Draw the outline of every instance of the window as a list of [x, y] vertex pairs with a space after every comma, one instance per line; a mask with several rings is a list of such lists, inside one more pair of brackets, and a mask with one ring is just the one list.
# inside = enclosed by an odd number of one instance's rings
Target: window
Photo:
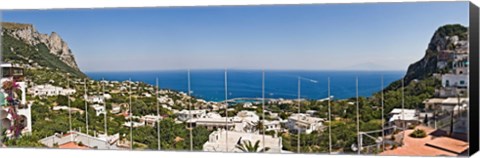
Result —
[[462, 79], [460, 82], [461, 85], [464, 85], [465, 83], [464, 79], [463, 81]]

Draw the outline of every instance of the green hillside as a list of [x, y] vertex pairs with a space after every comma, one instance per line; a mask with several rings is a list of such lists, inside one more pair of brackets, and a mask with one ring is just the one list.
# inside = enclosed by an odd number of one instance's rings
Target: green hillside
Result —
[[[62, 74], [70, 73], [74, 77], [78, 77], [83, 78], [87, 76], [80, 71], [73, 68], [69, 66], [63, 62], [57, 57], [49, 52], [48, 48], [44, 44], [40, 44], [33, 46], [31, 46], [17, 39], [16, 39], [5, 33], [2, 37], [2, 52], [3, 58], [2, 56], [4, 62], [13, 63], [23, 64], [36, 63], [40, 66], [54, 72], [58, 72]], [[40, 73], [45, 71], [38, 70], [39, 71], [34, 71]], [[36, 75], [42, 75], [40, 74], [34, 74]], [[42, 76], [35, 76], [40, 77]]]

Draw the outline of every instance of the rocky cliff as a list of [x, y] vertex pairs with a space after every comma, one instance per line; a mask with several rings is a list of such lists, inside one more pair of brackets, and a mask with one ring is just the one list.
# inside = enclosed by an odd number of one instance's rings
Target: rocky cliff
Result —
[[451, 66], [451, 62], [456, 55], [468, 55], [468, 28], [458, 24], [454, 24], [452, 25], [445, 25], [437, 29], [432, 37], [428, 46], [424, 57], [418, 61], [410, 65], [405, 76], [405, 82], [408, 83], [413, 80], [418, 79], [423, 79], [430, 76], [434, 73], [438, 73], [443, 71], [447, 71]]
[[2, 61], [8, 63], [13, 63], [21, 66], [27, 70], [25, 75], [30, 76], [33, 82], [40, 84], [49, 82], [52, 80], [62, 81], [68, 74], [74, 77], [84, 78], [87, 77], [84, 73], [80, 71], [76, 63], [73, 55], [67, 44], [62, 40], [58, 34], [52, 32], [50, 35], [37, 32], [35, 28], [30, 24], [8, 23], [1, 23], [2, 28], [0, 33], [1, 35], [1, 49]]
[[76, 62], [73, 54], [68, 45], [57, 33], [53, 32], [50, 35], [37, 32], [35, 28], [30, 24], [26, 24], [10, 23], [5, 22], [1, 23], [2, 27], [2, 36], [6, 34], [31, 46], [35, 46], [40, 44], [44, 44], [46, 46], [50, 53], [58, 57], [61, 61], [75, 70], [79, 70], [78, 66]]

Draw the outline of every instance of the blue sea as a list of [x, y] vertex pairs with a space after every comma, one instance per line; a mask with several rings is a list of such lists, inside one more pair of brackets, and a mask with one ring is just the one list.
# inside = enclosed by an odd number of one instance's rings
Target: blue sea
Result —
[[[330, 77], [331, 83], [331, 94], [336, 99], [343, 99], [355, 97], [356, 93], [355, 88], [355, 81], [357, 76], [359, 80], [359, 96], [371, 96], [372, 94], [381, 90], [381, 79], [383, 75], [385, 87], [392, 82], [401, 78], [406, 73], [403, 71], [290, 71], [272, 70], [270, 71], [265, 71], [265, 98], [278, 98], [293, 99], [298, 97], [298, 77], [309, 78], [301, 80], [301, 98], [316, 99], [322, 99], [327, 97], [328, 77]], [[155, 85], [155, 79], [158, 78], [160, 88], [166, 89], [170, 89], [184, 92], [188, 92], [187, 81], [187, 70], [170, 70], [168, 71], [150, 71], [128, 72], [87, 72], [86, 74], [93, 79], [98, 80], [104, 79], [109, 80], [124, 81], [130, 78], [134, 81], [140, 81]], [[192, 95], [210, 101], [221, 101], [225, 100], [224, 85], [224, 70], [191, 70], [190, 73]], [[227, 70], [228, 92], [228, 99], [237, 98], [260, 98], [262, 95], [262, 70]], [[318, 81], [315, 83], [307, 79]]]

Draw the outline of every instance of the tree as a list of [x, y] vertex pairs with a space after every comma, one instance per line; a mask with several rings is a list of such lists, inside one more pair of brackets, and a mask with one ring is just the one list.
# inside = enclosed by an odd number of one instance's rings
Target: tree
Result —
[[425, 113], [424, 124], [428, 124], [429, 122], [428, 115], [426, 114]]
[[58, 95], [56, 99], [57, 104], [60, 105], [67, 105], [68, 103], [68, 97], [67, 96], [59, 95]]
[[[192, 133], [193, 131], [193, 149], [201, 151], [203, 148], [203, 144], [208, 141], [210, 133], [207, 128], [203, 127], [194, 127]], [[186, 144], [190, 144], [190, 139], [186, 139]]]
[[235, 146], [238, 149], [244, 152], [265, 152], [270, 150], [270, 148], [268, 147], [260, 148], [259, 143], [260, 145], [260, 140], [257, 140], [253, 146], [252, 143], [253, 142], [244, 140], [243, 143], [240, 143]]
[[262, 120], [260, 120], [254, 123], [254, 130], [262, 132], [264, 129], [264, 124]]

